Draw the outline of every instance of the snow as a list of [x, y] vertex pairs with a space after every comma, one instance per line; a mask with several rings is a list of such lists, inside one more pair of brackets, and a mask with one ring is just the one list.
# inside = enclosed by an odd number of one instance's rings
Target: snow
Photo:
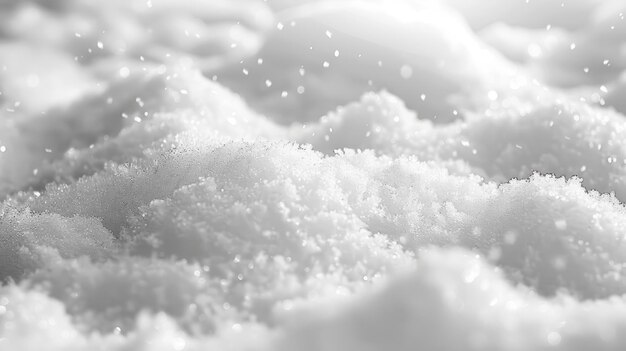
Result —
[[[512, 68], [489, 48], [477, 40], [464, 23], [453, 13], [431, 5], [386, 6], [373, 3], [355, 5], [349, 1], [330, 2], [326, 1], [279, 12], [277, 22], [295, 24], [271, 31], [257, 55], [263, 58], [263, 67], [251, 67], [249, 76], [241, 80], [241, 64], [237, 63], [219, 72], [220, 82], [243, 95], [253, 108], [269, 115], [281, 123], [289, 123], [294, 119], [304, 122], [314, 120], [330, 110], [359, 98], [365, 92], [386, 89], [403, 99], [410, 108], [420, 110], [425, 118], [445, 122], [457, 119], [453, 114], [453, 100], [470, 97], [473, 104], [483, 102], [479, 98], [489, 85], [500, 84], [512, 74]], [[280, 91], [294, 92], [300, 85], [306, 89], [306, 94], [292, 94], [286, 99], [280, 99]], [[422, 102], [415, 98], [424, 93], [431, 98]], [[408, 79], [405, 66], [409, 66], [412, 71]], [[270, 76], [272, 84], [262, 85]], [[327, 83], [336, 87], [331, 91], [327, 89]], [[486, 61], [492, 66], [487, 70]]]
[[[0, 349], [21, 350], [287, 350], [617, 350], [625, 344], [626, 207], [626, 120], [624, 114], [623, 5], [618, 1], [496, 1], [330, 2], [241, 0], [202, 2], [162, 0], [89, 3], [66, 1], [4, 1], [0, 6], [0, 276]], [[502, 11], [519, 9], [517, 17]]]

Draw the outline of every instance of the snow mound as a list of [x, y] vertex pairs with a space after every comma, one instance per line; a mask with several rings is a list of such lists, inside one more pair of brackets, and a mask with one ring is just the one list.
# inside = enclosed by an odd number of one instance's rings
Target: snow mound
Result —
[[534, 172], [570, 177], [581, 176], [585, 187], [605, 193], [614, 192], [619, 200], [626, 198], [626, 185], [623, 180], [626, 173], [626, 149], [622, 142], [626, 136], [626, 121], [621, 114], [593, 107], [572, 100], [558, 101], [562, 96], [552, 95], [557, 102], [541, 104], [528, 108], [514, 101], [507, 100], [494, 102], [487, 116], [470, 117], [463, 121], [446, 125], [437, 125], [427, 120], [418, 119], [398, 98], [386, 92], [378, 94], [370, 93], [363, 96], [359, 102], [347, 105], [311, 124], [293, 126], [290, 131], [291, 137], [298, 141], [311, 144], [313, 148], [330, 155], [339, 149], [371, 149], [382, 155], [412, 155], [423, 161], [434, 161], [440, 164], [446, 164], [450, 171], [465, 173], [469, 169], [494, 181], [503, 182], [513, 178], [526, 178]]

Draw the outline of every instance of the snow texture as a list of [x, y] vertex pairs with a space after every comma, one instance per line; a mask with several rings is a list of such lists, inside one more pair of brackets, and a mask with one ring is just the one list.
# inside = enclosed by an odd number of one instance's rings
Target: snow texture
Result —
[[[626, 207], [626, 109], [622, 97], [626, 91], [625, 22], [622, 2], [588, 0], [562, 7], [560, 1], [358, 1], [112, 1], [95, 3], [60, 1], [0, 1], [0, 350], [244, 350], [622, 350], [626, 344]], [[506, 8], [520, 9], [518, 17], [507, 16]]]

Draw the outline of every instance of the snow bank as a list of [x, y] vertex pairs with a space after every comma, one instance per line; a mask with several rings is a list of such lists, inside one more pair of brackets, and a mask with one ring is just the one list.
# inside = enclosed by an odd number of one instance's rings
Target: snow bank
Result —
[[[593, 41], [620, 8], [588, 0], [567, 8], [550, 36], [533, 27], [543, 19], [521, 16], [487, 28], [478, 35], [471, 30], [495, 22], [487, 17], [472, 17], [460, 3], [450, 1], [464, 16], [441, 4], [355, 2], [299, 4], [248, 2], [112, 2], [92, 5], [69, 1], [2, 2], [2, 54], [0, 141], [0, 348], [26, 350], [159, 350], [416, 350], [614, 350], [623, 348], [626, 251], [624, 239], [626, 183], [625, 121], [619, 93], [624, 91], [623, 67], [616, 63], [611, 74], [583, 78], [567, 73], [573, 90], [554, 87], [549, 64], [560, 62], [554, 44], [575, 37]], [[596, 52], [583, 51], [591, 61], [611, 51], [623, 36], [617, 30]], [[524, 50], [536, 42], [546, 59], [524, 57]], [[553, 14], [555, 2], [529, 4]], [[596, 16], [577, 24], [576, 18], [592, 8]], [[517, 37], [506, 49], [501, 38], [511, 32]], [[89, 57], [78, 54], [94, 45], [101, 50]], [[41, 65], [48, 60], [60, 69], [51, 72]], [[145, 35], [143, 26], [154, 23], [154, 35]], [[47, 35], [33, 35], [39, 22]], [[47, 36], [56, 28], [69, 35]], [[272, 14], [267, 7], [290, 9]], [[497, 6], [519, 6], [513, 0]]]
[[[460, 18], [439, 6], [423, 4], [386, 6], [382, 4], [346, 1], [311, 4], [281, 12], [264, 45], [256, 55], [219, 72], [219, 81], [243, 95], [255, 109], [265, 112], [284, 124], [295, 118], [305, 123], [317, 118], [329, 110], [358, 98], [364, 92], [386, 89], [403, 99], [411, 109], [418, 109], [424, 118], [442, 122], [448, 122], [459, 118], [454, 106], [473, 106], [485, 102], [488, 90], [503, 84], [514, 74], [514, 69], [478, 40]], [[332, 84], [333, 90], [327, 89], [328, 84]], [[460, 105], [459, 99], [467, 100]]]
[[463, 174], [470, 171], [500, 182], [515, 178], [526, 178], [534, 172], [570, 177], [581, 176], [585, 187], [605, 193], [614, 192], [621, 201], [626, 197], [626, 185], [623, 180], [626, 173], [626, 150], [622, 142], [626, 136], [626, 121], [623, 115], [570, 100], [559, 101], [563, 96], [548, 93], [545, 99], [554, 98], [557, 102], [538, 103], [529, 108], [509, 99], [494, 102], [487, 116], [469, 118], [465, 121], [444, 125], [437, 125], [425, 120], [418, 119], [413, 112], [407, 110], [402, 101], [390, 94], [384, 92], [380, 94], [366, 94], [360, 101], [341, 108], [322, 118], [318, 123], [293, 126], [290, 131], [294, 139], [310, 144], [316, 149], [330, 155], [339, 148], [372, 149], [382, 155], [413, 155], [423, 161], [435, 161], [439, 164], [446, 164], [450, 171]]
[[177, 133], [190, 129], [214, 135], [221, 133], [233, 137], [248, 137], [279, 136], [280, 132], [268, 121], [250, 111], [240, 98], [223, 88], [202, 77], [199, 72], [183, 67], [172, 67], [164, 72], [161, 68], [148, 65], [124, 79], [118, 79], [110, 83], [105, 91], [90, 95], [68, 107], [53, 109], [45, 115], [15, 120], [7, 130], [0, 131], [0, 138], [5, 149], [0, 155], [0, 167], [6, 170], [0, 175], [0, 197], [29, 186], [41, 189], [49, 181], [70, 181], [103, 168], [106, 162], [125, 163], [142, 156], [144, 151], [154, 143], [163, 143], [166, 137], [174, 138]]
[[[538, 20], [536, 28], [527, 28], [524, 24], [507, 21], [493, 24], [480, 32], [487, 42], [512, 59], [526, 63], [532, 74], [552, 85], [571, 88], [583, 85], [598, 87], [612, 83], [626, 69], [623, 42], [626, 32], [624, 17], [626, 7], [622, 1], [584, 1], [568, 4], [561, 1], [534, 2], [525, 6], [524, 1], [497, 2], [503, 9], [519, 18], [519, 12], [511, 11], [510, 3], [516, 2], [517, 6], [529, 10], [533, 20]], [[537, 11], [531, 8], [544, 6], [562, 5], [561, 9], [555, 8]], [[484, 1], [485, 4], [494, 5], [494, 1]], [[462, 6], [472, 6], [470, 2], [464, 2]], [[474, 12], [474, 6], [465, 10]], [[542, 18], [538, 13], [549, 17], [549, 19]], [[572, 21], [569, 25], [560, 21]], [[476, 11], [481, 14], [493, 12]], [[584, 15], [584, 19], [576, 18]]]
[[158, 62], [177, 60], [182, 57], [194, 59], [203, 67], [212, 67], [229, 60], [238, 60], [244, 55], [254, 52], [259, 44], [259, 37], [272, 21], [272, 14], [262, 2], [245, 0], [230, 1], [216, 0], [209, 2], [163, 0], [135, 1], [116, 0], [98, 4], [72, 0], [41, 1], [37, 0], [21, 1], [8, 0], [2, 3], [3, 8], [0, 35], [9, 40], [17, 40], [39, 46], [60, 48], [69, 53], [80, 63], [87, 64], [103, 57], [131, 57], [135, 59], [141, 56], [146, 60]]
[[623, 316], [625, 306], [620, 299], [580, 303], [565, 297], [547, 301], [524, 289], [514, 289], [504, 283], [500, 273], [477, 256], [456, 250], [445, 253], [435, 250], [424, 255], [416, 269], [399, 276], [374, 292], [355, 300], [336, 305], [322, 305], [310, 310], [289, 328], [293, 331], [281, 344], [285, 349], [322, 350], [377, 350], [389, 348], [389, 340], [393, 340], [393, 350], [413, 350], [417, 347], [428, 349], [450, 350], [577, 350], [618, 348], [624, 341], [622, 333], [626, 325]]
[[[32, 244], [50, 247], [53, 252], [44, 251], [34, 272], [22, 280], [20, 288], [38, 287], [70, 307], [66, 311], [80, 327], [113, 334], [117, 328], [130, 332], [141, 311], [164, 312], [187, 332], [220, 332], [219, 324], [230, 320], [233, 324], [251, 322], [289, 330], [291, 305], [303, 308], [361, 292], [367, 285], [423, 262], [414, 256], [433, 245], [463, 247], [481, 254], [480, 265], [500, 267], [505, 275], [485, 278], [519, 294], [510, 284], [524, 284], [543, 296], [552, 296], [558, 292], [584, 299], [602, 298], [623, 293], [624, 287], [620, 280], [624, 259], [620, 230], [626, 223], [626, 212], [615, 199], [587, 193], [579, 182], [538, 176], [497, 187], [476, 177], [451, 176], [443, 169], [408, 158], [378, 158], [370, 153], [348, 153], [329, 158], [288, 144], [229, 142], [212, 146], [198, 142], [152, 158], [142, 166], [121, 166], [83, 179], [72, 185], [50, 186], [45, 193], [20, 204], [36, 213], [55, 213], [76, 218], [100, 218], [99, 236], [120, 238], [121, 248], [94, 242], [79, 244], [45, 236]], [[478, 309], [467, 294], [478, 294], [478, 300], [491, 302], [490, 291], [478, 290], [457, 297]], [[106, 261], [72, 257], [89, 254], [89, 250], [118, 258]], [[547, 304], [558, 311], [560, 304], [537, 296], [528, 302], [531, 306]], [[402, 341], [385, 335], [396, 330], [383, 328], [382, 343]], [[17, 217], [14, 232], [27, 232]], [[476, 313], [469, 312], [468, 324], [475, 325]], [[408, 324], [417, 329], [423, 323], [418, 320]], [[323, 343], [312, 327], [310, 336]], [[546, 343], [544, 336], [528, 342]], [[466, 270], [462, 259], [451, 259]], [[356, 330], [356, 335], [377, 335]], [[473, 281], [470, 273], [457, 273]], [[415, 337], [413, 331], [402, 337]]]

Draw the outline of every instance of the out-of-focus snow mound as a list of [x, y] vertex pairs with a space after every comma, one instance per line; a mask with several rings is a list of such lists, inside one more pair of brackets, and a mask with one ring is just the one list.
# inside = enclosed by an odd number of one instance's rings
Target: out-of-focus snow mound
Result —
[[[247, 98], [255, 109], [262, 111], [282, 122], [290, 123], [295, 118], [304, 122], [314, 120], [327, 111], [356, 99], [365, 92], [386, 89], [402, 98], [410, 108], [419, 110], [423, 117], [439, 122], [448, 122], [459, 118], [458, 105], [485, 105], [488, 90], [506, 84], [516, 74], [515, 69], [488, 47], [481, 43], [457, 15], [438, 6], [426, 4], [385, 6], [380, 4], [349, 1], [331, 2], [327, 1], [294, 8], [278, 13], [276, 25], [257, 54], [218, 73], [219, 80]], [[333, 89], [328, 89], [328, 84], [332, 84]]]
[[[584, 1], [564, 8], [551, 1], [526, 5], [547, 11], [538, 18], [528, 15], [522, 1], [499, 1], [497, 6], [524, 9], [517, 18], [474, 13], [461, 1], [384, 3], [352, 1], [313, 3], [302, 1], [115, 1], [91, 4], [69, 1], [0, 1], [0, 67], [0, 321], [0, 350], [53, 350], [415, 350], [617, 350], [625, 346], [626, 229], [626, 123], [621, 95], [626, 90], [620, 45], [625, 40], [618, 2]], [[572, 73], [578, 63], [597, 60], [610, 54], [611, 71]], [[559, 45], [575, 40], [577, 44], [565, 66]], [[585, 42], [599, 45], [598, 50], [578, 50]], [[476, 10], [495, 2], [475, 0]], [[556, 20], [547, 32], [542, 18]], [[601, 35], [606, 26], [615, 26], [611, 36]]]

